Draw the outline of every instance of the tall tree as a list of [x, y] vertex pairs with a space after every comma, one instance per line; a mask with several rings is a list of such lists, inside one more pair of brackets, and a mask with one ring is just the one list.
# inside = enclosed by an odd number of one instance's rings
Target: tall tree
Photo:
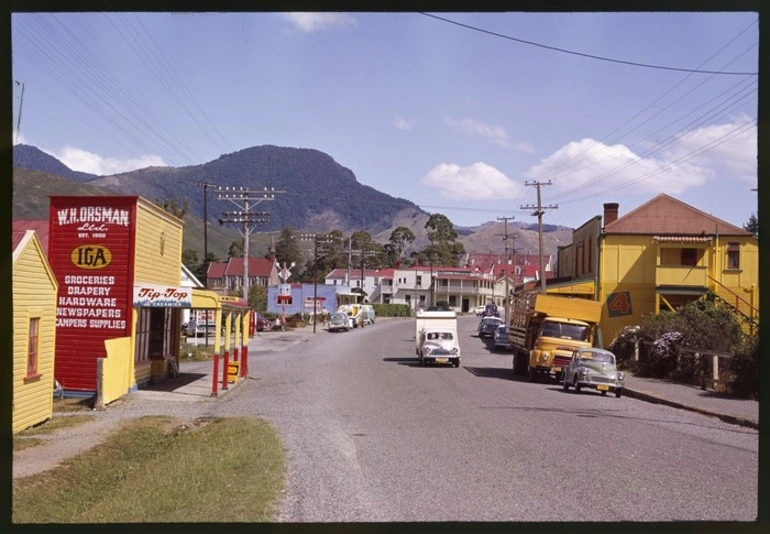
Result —
[[758, 238], [759, 224], [758, 220], [755, 213], [752, 213], [748, 221], [743, 226], [744, 230], [751, 232]]
[[466, 253], [463, 244], [457, 241], [458, 235], [451, 222], [447, 217], [441, 214], [432, 214], [424, 226], [428, 231], [428, 238], [432, 243], [417, 254], [416, 259], [421, 262], [433, 261], [446, 266], [458, 266], [460, 262], [460, 258]]
[[415, 241], [416, 237], [412, 230], [403, 226], [399, 226], [390, 234], [389, 242], [398, 259], [403, 257], [411, 244]]
[[276, 243], [276, 261], [282, 265], [285, 263], [288, 267], [292, 263], [296, 264], [295, 268], [292, 272], [295, 279], [300, 279], [301, 271], [304, 263], [303, 256], [298, 237], [291, 226], [286, 226], [283, 229]]
[[170, 199], [166, 199], [156, 198], [154, 203], [169, 213], [181, 219], [183, 219], [190, 208], [189, 198], [184, 200], [181, 206], [176, 198]]
[[267, 287], [255, 284], [249, 287], [248, 301], [250, 308], [263, 313], [267, 311]]

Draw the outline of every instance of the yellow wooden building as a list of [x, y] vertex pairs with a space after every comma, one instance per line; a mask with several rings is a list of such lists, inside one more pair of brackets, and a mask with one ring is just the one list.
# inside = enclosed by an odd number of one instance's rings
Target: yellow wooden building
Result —
[[554, 283], [549, 283], [548, 292], [596, 299], [603, 303], [602, 327], [605, 346], [626, 326], [638, 324], [643, 317], [676, 308], [690, 301], [712, 295], [721, 303], [735, 309], [750, 331], [758, 325], [759, 289], [759, 258], [758, 239], [749, 232], [712, 216], [665, 194], [661, 194], [619, 218], [618, 203], [604, 204], [603, 227], [599, 216], [595, 217], [573, 232], [573, 243], [559, 250], [558, 275]]
[[41, 242], [33, 230], [13, 230], [12, 236], [13, 359], [13, 389], [12, 432], [16, 433], [51, 418], [53, 405], [56, 297], [58, 285]]

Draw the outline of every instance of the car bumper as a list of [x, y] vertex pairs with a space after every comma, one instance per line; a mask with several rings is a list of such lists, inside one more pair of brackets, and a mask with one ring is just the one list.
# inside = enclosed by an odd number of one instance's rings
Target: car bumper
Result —
[[423, 360], [425, 363], [444, 364], [453, 364], [460, 361], [460, 356], [448, 356], [444, 355], [430, 356], [425, 355], [427, 356], [423, 356]]
[[582, 388], [590, 388], [595, 389], [601, 391], [607, 391], [614, 392], [617, 390], [622, 390], [625, 384], [599, 383], [593, 382], [589, 382], [578, 380], [576, 383]]

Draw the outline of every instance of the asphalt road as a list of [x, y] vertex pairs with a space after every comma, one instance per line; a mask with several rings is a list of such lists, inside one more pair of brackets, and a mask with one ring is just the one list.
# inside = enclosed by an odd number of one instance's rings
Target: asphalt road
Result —
[[249, 370], [253, 377], [218, 403], [223, 414], [260, 415], [272, 420], [284, 440], [288, 462], [287, 489], [278, 520], [287, 522], [446, 521], [664, 521], [681, 520], [755, 521], [757, 506], [758, 432], [696, 414], [625, 397], [603, 396], [595, 392], [564, 393], [557, 383], [532, 383], [511, 377], [511, 355], [492, 352], [474, 333], [478, 318], [459, 318], [462, 358], [461, 367], [418, 367], [414, 352], [414, 322], [407, 319], [383, 320], [372, 326], [343, 333], [330, 333], [320, 328], [310, 341], [271, 350], [276, 344], [252, 351]]

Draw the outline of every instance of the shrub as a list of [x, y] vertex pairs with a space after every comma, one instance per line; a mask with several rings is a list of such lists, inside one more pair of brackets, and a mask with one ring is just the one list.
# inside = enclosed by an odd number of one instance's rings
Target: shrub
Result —
[[411, 310], [409, 306], [405, 304], [372, 304], [377, 317], [407, 317], [411, 316]]
[[731, 376], [728, 380], [728, 390], [732, 393], [757, 399], [759, 392], [759, 338], [756, 334], [750, 337], [747, 337], [734, 353], [728, 364], [728, 371]]

